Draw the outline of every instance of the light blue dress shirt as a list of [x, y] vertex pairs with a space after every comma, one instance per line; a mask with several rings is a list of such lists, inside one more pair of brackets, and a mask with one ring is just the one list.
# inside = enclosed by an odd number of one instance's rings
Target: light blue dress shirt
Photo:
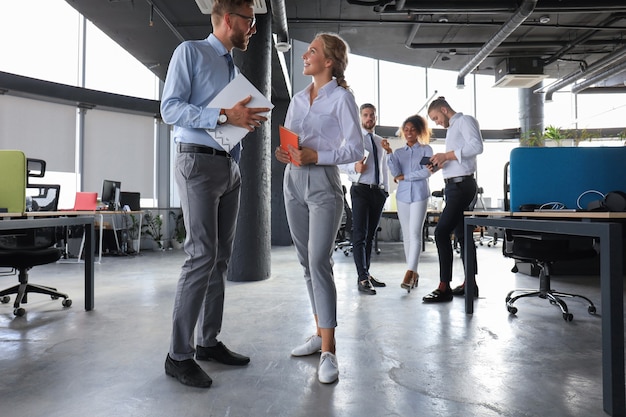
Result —
[[[176, 48], [169, 65], [161, 101], [161, 115], [164, 122], [174, 126], [173, 139], [178, 143], [191, 143], [209, 146], [220, 150], [224, 150], [205, 129], [212, 129], [216, 127], [220, 109], [205, 107], [229, 82], [229, 72], [228, 63], [225, 55], [229, 53], [222, 43], [211, 33], [206, 39], [202, 40], [185, 41]], [[235, 73], [239, 72], [235, 66]]]
[[389, 155], [387, 162], [391, 173], [394, 178], [399, 175], [404, 174], [404, 180], [399, 181], [396, 193], [396, 200], [401, 202], [408, 203], [422, 201], [428, 199], [430, 195], [428, 180], [431, 174], [427, 167], [419, 164], [423, 156], [430, 157], [434, 154], [430, 145], [421, 145], [417, 143], [410, 147], [407, 145], [397, 149], [393, 153]]
[[353, 94], [337, 84], [335, 78], [319, 89], [316, 99], [310, 105], [310, 92], [313, 84], [294, 95], [288, 109], [284, 126], [298, 134], [300, 145], [317, 151], [318, 155], [317, 165], [338, 165], [359, 161], [364, 156], [363, 138], [361, 131], [358, 109]]
[[483, 152], [483, 141], [478, 122], [474, 117], [461, 113], [457, 113], [449, 120], [450, 124], [447, 130], [445, 142], [446, 146], [446, 152], [450, 151], [454, 151], [457, 160], [449, 160], [443, 165], [442, 172], [444, 178], [471, 175], [476, 171], [477, 165], [476, 157]]

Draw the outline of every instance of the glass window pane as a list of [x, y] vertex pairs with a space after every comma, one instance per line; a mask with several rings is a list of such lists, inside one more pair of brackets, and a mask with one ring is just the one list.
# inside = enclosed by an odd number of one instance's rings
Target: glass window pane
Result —
[[157, 89], [158, 85], [156, 76], [140, 62], [102, 32], [89, 21], [87, 27], [87, 33], [86, 76], [85, 87], [92, 89], [148, 99], [159, 99]]
[[[66, 2], [62, 0], [1, 0], [0, 5], [0, 14], [3, 18], [0, 27], [0, 39], [2, 39], [2, 59], [0, 59], [0, 70], [43, 80], [77, 86], [78, 76], [78, 58], [79, 14]], [[26, 21], [28, 28], [24, 27]]]

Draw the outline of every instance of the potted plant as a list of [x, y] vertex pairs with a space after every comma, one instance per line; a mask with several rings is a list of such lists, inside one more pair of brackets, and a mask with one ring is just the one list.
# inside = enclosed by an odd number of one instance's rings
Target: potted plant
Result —
[[521, 134], [520, 139], [520, 145], [527, 147], [540, 147], [544, 146], [543, 136], [541, 132], [538, 132], [534, 130], [529, 130], [531, 131], [526, 131]]
[[545, 139], [551, 140], [555, 143], [558, 148], [562, 145], [562, 140], [567, 138], [566, 137], [562, 132], [560, 128], [552, 125], [550, 125], [545, 128], [544, 136]]
[[140, 242], [140, 227], [139, 222], [137, 218], [134, 214], [129, 214], [130, 224], [127, 229], [128, 233], [128, 240], [131, 245], [132, 250], [135, 252], [139, 252]]
[[182, 211], [180, 212], [170, 211], [170, 216], [174, 224], [173, 237], [171, 241], [173, 247], [177, 249], [182, 248], [184, 241], [186, 237], [186, 230], [183, 216]]
[[151, 211], [147, 211], [144, 216], [144, 223], [142, 226], [142, 233], [147, 236], [153, 239], [156, 243], [159, 249], [164, 249], [164, 246], [162, 230], [163, 221], [162, 214], [154, 215]]

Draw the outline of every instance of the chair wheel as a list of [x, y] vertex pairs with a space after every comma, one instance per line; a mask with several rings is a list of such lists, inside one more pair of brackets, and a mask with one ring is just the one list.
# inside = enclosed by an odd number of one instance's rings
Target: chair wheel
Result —
[[517, 313], [518, 309], [516, 307], [512, 306], [507, 306], [507, 310], [510, 314], [515, 315]]
[[596, 312], [596, 307], [594, 306], [589, 306], [588, 309], [588, 313], [591, 314], [595, 314]]
[[62, 301], [62, 305], [65, 307], [70, 307], [72, 304], [72, 300], [68, 298]]
[[19, 307], [19, 308], [14, 309], [14, 315], [20, 317], [24, 316], [26, 312], [24, 308]]
[[563, 313], [563, 317], [565, 321], [572, 321], [573, 319], [573, 314], [569, 313]]
[[10, 301], [10, 296], [6, 295], [1, 297], [0, 298], [0, 302], [4, 304], [9, 303]]

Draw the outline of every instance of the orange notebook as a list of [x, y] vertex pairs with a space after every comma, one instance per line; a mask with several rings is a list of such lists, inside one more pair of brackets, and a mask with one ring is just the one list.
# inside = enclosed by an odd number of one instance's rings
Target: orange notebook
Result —
[[[288, 145], [291, 145], [296, 148], [299, 148], [299, 136], [294, 132], [288, 129], [281, 125], [279, 127], [280, 143], [280, 147], [288, 151]], [[292, 160], [291, 163], [299, 167], [299, 164]]]

